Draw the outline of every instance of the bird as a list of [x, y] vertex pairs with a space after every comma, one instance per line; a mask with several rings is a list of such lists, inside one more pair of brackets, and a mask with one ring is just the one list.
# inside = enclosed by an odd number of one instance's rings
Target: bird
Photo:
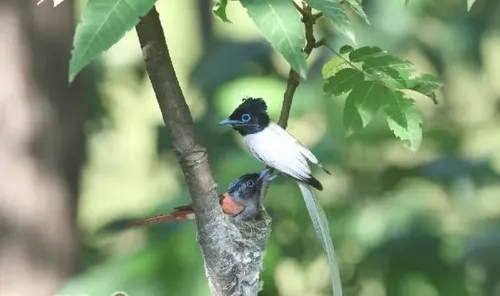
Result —
[[[239, 221], [247, 221], [257, 217], [260, 210], [260, 196], [262, 185], [265, 180], [270, 181], [273, 176], [267, 168], [259, 173], [249, 173], [241, 176], [229, 184], [227, 191], [219, 195], [219, 203], [223, 213]], [[193, 204], [174, 207], [172, 212], [151, 217], [137, 220], [127, 224], [128, 227], [138, 226], [176, 220], [190, 220], [195, 218]]]
[[309, 162], [318, 166], [327, 173], [331, 174], [319, 161], [313, 153], [282, 127], [272, 121], [267, 112], [267, 105], [263, 98], [246, 97], [234, 110], [228, 117], [221, 121], [218, 125], [229, 125], [243, 137], [245, 145], [253, 156], [265, 165], [278, 171], [290, 177], [296, 181], [301, 192], [312, 221], [329, 261], [333, 295], [338, 296], [342, 295], [340, 276], [326, 216], [319, 202], [314, 195], [310, 187], [323, 191], [323, 185], [312, 174]]

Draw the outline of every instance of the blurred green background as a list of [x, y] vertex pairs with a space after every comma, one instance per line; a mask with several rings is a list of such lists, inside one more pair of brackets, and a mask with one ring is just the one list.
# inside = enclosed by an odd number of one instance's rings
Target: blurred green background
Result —
[[[319, 170], [314, 171], [326, 189], [317, 193], [329, 217], [332, 237], [337, 251], [346, 295], [381, 296], [423, 296], [500, 295], [500, 82], [500, 0], [478, 0], [468, 14], [465, 0], [410, 0], [406, 9], [403, 0], [364, 0], [364, 6], [373, 26], [366, 26], [352, 14], [359, 45], [377, 45], [393, 54], [412, 61], [419, 71], [436, 74], [445, 84], [438, 94], [439, 106], [417, 96], [417, 103], [424, 116], [424, 139], [420, 150], [414, 154], [393, 137], [383, 120], [372, 122], [362, 133], [346, 136], [342, 124], [343, 99], [326, 97], [322, 92], [321, 66], [333, 56], [326, 48], [318, 49], [309, 59], [310, 71], [308, 80], [300, 85], [295, 98], [288, 129], [317, 155], [331, 172], [331, 177]], [[150, 83], [144, 70], [136, 33], [131, 31], [92, 65], [96, 91], [86, 125], [86, 162], [82, 169], [77, 214], [78, 227], [81, 232], [81, 269], [69, 279], [61, 290], [62, 294], [110, 295], [114, 291], [124, 291], [131, 295], [209, 295], [194, 222], [177, 222], [127, 230], [122, 227], [127, 220], [153, 215], [190, 202], [185, 183], [163, 124]], [[159, 0], [157, 5], [175, 68], [195, 121], [199, 138], [208, 149], [210, 163], [221, 191], [238, 175], [259, 170], [263, 167], [245, 151], [238, 134], [216, 125], [246, 96], [263, 97], [268, 103], [271, 117], [277, 120], [289, 70], [287, 64], [267, 44], [238, 2], [230, 1], [227, 14], [233, 24], [224, 24], [212, 16], [210, 2], [203, 0]], [[273, 218], [272, 233], [265, 261], [263, 296], [329, 295], [330, 291], [327, 262], [313, 229], [297, 187], [290, 181], [280, 177], [269, 190], [266, 206]], [[322, 21], [317, 26], [317, 36], [326, 36], [336, 48], [349, 42], [335, 32], [330, 23]]]

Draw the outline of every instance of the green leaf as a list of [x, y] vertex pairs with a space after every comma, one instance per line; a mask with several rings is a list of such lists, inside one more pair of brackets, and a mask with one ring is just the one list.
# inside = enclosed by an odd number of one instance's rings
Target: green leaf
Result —
[[467, 11], [470, 11], [472, 7], [476, 0], [467, 0]]
[[343, 115], [344, 126], [349, 130], [358, 131], [368, 125], [381, 107], [385, 104], [385, 99], [388, 94], [388, 89], [374, 81], [364, 81], [350, 92], [346, 100]]
[[324, 13], [325, 16], [329, 18], [333, 21], [335, 27], [343, 34], [355, 43], [356, 43], [355, 37], [351, 27], [350, 21], [344, 8], [339, 0], [305, 0], [311, 7]]
[[351, 46], [349, 45], [345, 45], [343, 46], [339, 49], [339, 53], [341, 54], [345, 54], [349, 53], [355, 49]]
[[405, 7], [408, 7], [409, 1], [410, 0], [405, 0]]
[[385, 54], [383, 50], [377, 47], [372, 47], [366, 46], [351, 51], [349, 55], [349, 58], [351, 62], [361, 62], [368, 57], [372, 57], [381, 55]]
[[83, 10], [81, 22], [77, 26], [74, 38], [72, 55], [69, 67], [69, 81], [71, 82], [77, 74], [99, 54], [108, 49], [122, 38], [127, 31], [133, 28], [139, 22], [139, 18], [147, 13], [155, 4], [156, 0], [143, 0], [139, 1], [125, 0], [89, 0]]
[[323, 65], [322, 72], [322, 78], [327, 79], [332, 76], [339, 71], [339, 70], [347, 67], [345, 62], [341, 57], [335, 56], [329, 61]]
[[422, 127], [421, 129], [422, 119], [421, 114], [415, 106], [413, 100], [404, 97], [402, 92], [392, 92], [392, 94], [389, 98], [389, 104], [384, 110], [387, 122], [389, 127], [398, 138], [409, 142], [409, 149], [414, 152], [419, 149], [422, 139]]
[[389, 56], [381, 56], [375, 57], [366, 58], [361, 68], [366, 72], [370, 74], [375, 75], [376, 79], [374, 80], [381, 80], [386, 82], [384, 83], [393, 87], [402, 88], [406, 87], [406, 80], [402, 77], [400, 73], [397, 69], [390, 66], [393, 59]]
[[383, 109], [389, 127], [397, 137], [409, 143], [407, 147], [413, 151], [417, 150], [422, 140], [422, 117], [414, 105], [414, 101], [405, 97], [403, 91], [414, 91], [429, 97], [436, 103], [435, 92], [442, 84], [437, 78], [429, 74], [415, 75], [412, 63], [391, 55], [377, 47], [363, 47], [355, 49], [348, 47], [342, 47], [339, 54], [330, 61], [326, 63], [322, 70], [322, 74], [325, 80], [324, 92], [331, 96], [337, 96], [348, 93], [345, 104], [343, 121], [346, 128], [353, 131], [357, 131], [367, 126], [379, 109]]
[[332, 96], [339, 96], [354, 89], [352, 85], [360, 86], [366, 86], [361, 83], [364, 81], [364, 77], [363, 73], [351, 68], [345, 68], [340, 70], [333, 76], [329, 77], [324, 86], [324, 92]]
[[347, 0], [347, 2], [356, 13], [368, 24], [370, 24], [370, 23], [367, 16], [362, 7], [361, 2], [362, 1], [354, 0]]
[[[335, 56], [329, 61], [323, 65], [322, 70], [322, 77], [325, 79], [332, 76], [337, 72], [342, 69], [348, 67], [348, 63], [347, 63], [345, 58], [341, 56], [337, 55], [338, 56]], [[342, 56], [342, 54], [346, 54], [354, 50], [353, 46], [347, 45], [343, 45], [339, 50], [339, 52]]]
[[305, 43], [304, 31], [298, 11], [295, 8], [292, 1], [288, 0], [241, 0], [242, 5], [246, 8], [248, 14], [264, 36], [270, 43], [276, 51], [280, 53], [287, 61], [290, 65], [302, 78], [306, 78], [307, 68], [306, 57], [302, 50]]
[[350, 52], [349, 57], [350, 61], [356, 63], [363, 63], [362, 69], [377, 79], [383, 81], [389, 86], [399, 88], [406, 88], [406, 81], [413, 72], [410, 62], [406, 61], [394, 56], [388, 54], [388, 53], [377, 47], [363, 47]]
[[415, 91], [424, 95], [431, 98], [435, 104], [437, 104], [435, 91], [442, 86], [442, 83], [435, 77], [431, 75], [427, 74], [422, 75], [408, 80], [408, 89]]
[[228, 1], [229, 0], [214, 0], [212, 11], [218, 18], [224, 22], [231, 23], [226, 14], [226, 8]]

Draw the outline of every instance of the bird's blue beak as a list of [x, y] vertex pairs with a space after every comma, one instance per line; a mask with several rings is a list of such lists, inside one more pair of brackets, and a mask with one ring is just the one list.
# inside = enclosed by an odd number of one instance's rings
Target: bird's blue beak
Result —
[[223, 121], [219, 122], [219, 125], [233, 125], [238, 123], [238, 121], [236, 120], [232, 120], [228, 118], [224, 119]]
[[261, 171], [257, 180], [258, 181], [260, 181], [262, 179], [269, 173], [270, 169], [265, 169]]
[[241, 124], [241, 122], [237, 120], [232, 120], [228, 118], [225, 119], [218, 123], [218, 125], [236, 125]]
[[261, 181], [265, 178], [267, 183], [273, 180], [279, 175], [279, 171], [274, 170], [274, 172], [271, 172], [272, 168], [268, 168], [261, 171], [257, 180], [257, 181]]

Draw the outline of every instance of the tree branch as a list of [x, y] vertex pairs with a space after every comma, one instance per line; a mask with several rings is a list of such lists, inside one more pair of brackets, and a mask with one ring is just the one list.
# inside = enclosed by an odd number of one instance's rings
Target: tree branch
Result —
[[[323, 40], [316, 42], [314, 34], [313, 27], [317, 19], [319, 19], [323, 15], [321, 12], [313, 15], [311, 7], [304, 3], [303, 3], [302, 7], [294, 2], [295, 7], [299, 11], [302, 16], [302, 21], [305, 27], [305, 34], [306, 44], [303, 51], [306, 53], [307, 57], [310, 55], [313, 49], [323, 45]], [[292, 68], [289, 73], [287, 81], [287, 86], [284, 95], [281, 112], [279, 117], [278, 124], [285, 129], [286, 129], [290, 113], [293, 100], [293, 97], [300, 82], [300, 76]]]
[[165, 124], [169, 128], [175, 152], [185, 177], [190, 192], [194, 207], [198, 232], [198, 241], [201, 247], [205, 264], [205, 269], [209, 282], [210, 289], [213, 295], [256, 295], [261, 288], [260, 276], [265, 250], [270, 233], [270, 219], [265, 211], [260, 219], [248, 222], [239, 222], [224, 215], [220, 209], [217, 190], [210, 169], [206, 149], [196, 140], [193, 121], [175, 73], [157, 11], [154, 7], [141, 19], [136, 28], [142, 50], [147, 72], [153, 87]]

